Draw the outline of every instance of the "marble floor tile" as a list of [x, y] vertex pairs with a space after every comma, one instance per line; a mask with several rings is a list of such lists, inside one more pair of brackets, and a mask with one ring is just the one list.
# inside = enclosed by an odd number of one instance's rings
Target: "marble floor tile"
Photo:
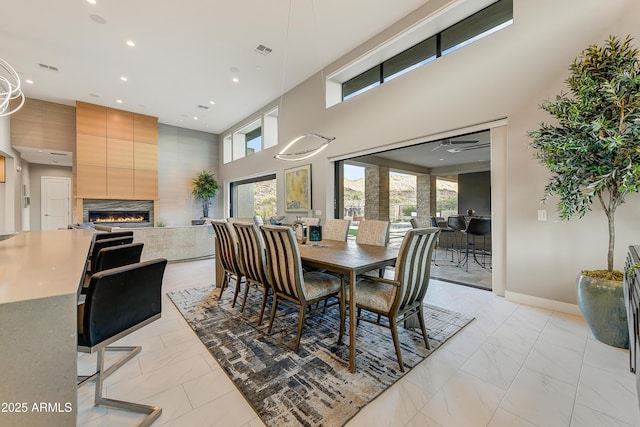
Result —
[[629, 372], [623, 373], [613, 373], [608, 370], [594, 367], [584, 364], [576, 398], [576, 403], [632, 425], [640, 425], [640, 417], [635, 389], [635, 376]]
[[502, 408], [498, 408], [495, 413], [493, 417], [488, 424], [487, 427], [536, 427], [536, 425], [529, 422], [518, 416], [507, 411]]
[[467, 361], [461, 368], [461, 370], [475, 376], [485, 382], [501, 388], [505, 390], [509, 387], [519, 371], [524, 361], [526, 356], [521, 353], [505, 348], [501, 346], [486, 342]]
[[524, 367], [545, 375], [565, 382], [575, 386], [579, 383], [583, 360], [583, 356], [582, 352], [552, 343], [541, 339], [537, 341], [534, 347], [524, 363]]
[[574, 403], [575, 387], [564, 382], [531, 370], [527, 368], [523, 368], [515, 379], [500, 405], [500, 407], [522, 418], [535, 425], [548, 427], [559, 426], [569, 426]]
[[504, 394], [505, 390], [483, 381], [471, 375], [459, 370], [425, 406], [421, 411], [424, 415], [445, 427], [464, 426], [468, 427], [481, 426], [486, 426], [492, 417]]
[[627, 423], [580, 404], [575, 404], [570, 426], [573, 427], [633, 427], [638, 425], [636, 424], [629, 424]]

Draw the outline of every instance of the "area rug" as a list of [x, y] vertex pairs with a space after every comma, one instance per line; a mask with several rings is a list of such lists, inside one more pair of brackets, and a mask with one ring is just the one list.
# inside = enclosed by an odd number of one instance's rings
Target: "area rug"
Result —
[[219, 304], [217, 290], [213, 285], [170, 292], [169, 296], [189, 324], [267, 426], [342, 426], [360, 410], [470, 322], [473, 317], [425, 304], [425, 316], [431, 350], [426, 350], [421, 332], [400, 328], [399, 336], [406, 373], [400, 372], [389, 329], [362, 322], [357, 327], [356, 374], [348, 371], [349, 341], [347, 334], [342, 344], [338, 345], [339, 313], [336, 305], [307, 317], [298, 353], [293, 351], [297, 329], [297, 313], [288, 309], [278, 310], [271, 336], [266, 334], [271, 306], [269, 299], [262, 325], [257, 327], [261, 293], [251, 291], [243, 313], [239, 312], [240, 296], [236, 308], [231, 308], [232, 290], [227, 290]]

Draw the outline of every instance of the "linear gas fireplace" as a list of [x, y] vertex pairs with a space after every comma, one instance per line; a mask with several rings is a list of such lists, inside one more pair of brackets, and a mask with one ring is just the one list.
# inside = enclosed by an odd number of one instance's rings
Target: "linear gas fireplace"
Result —
[[131, 223], [149, 223], [149, 211], [102, 211], [98, 210], [94, 211], [89, 210], [88, 213], [88, 218], [89, 222], [98, 224]]
[[153, 201], [131, 200], [107, 200], [85, 199], [83, 206], [83, 222], [103, 225], [107, 226], [128, 228], [133, 227], [149, 227], [153, 226], [154, 218], [154, 210]]

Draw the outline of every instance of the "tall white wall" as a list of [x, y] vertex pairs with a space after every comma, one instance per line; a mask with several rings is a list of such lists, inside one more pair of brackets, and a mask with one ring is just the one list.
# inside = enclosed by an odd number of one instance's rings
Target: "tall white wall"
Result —
[[[409, 141], [419, 142], [434, 139], [438, 135], [454, 134], [455, 130], [489, 122], [506, 124], [506, 140], [494, 145], [492, 173], [504, 180], [493, 192], [493, 199], [504, 207], [494, 219], [493, 238], [500, 242], [494, 262], [494, 287], [514, 297], [524, 295], [544, 305], [547, 301], [570, 305], [575, 304], [575, 278], [580, 269], [605, 267], [607, 241], [605, 219], [597, 207], [587, 218], [566, 223], [558, 222], [552, 205], [548, 205], [549, 221], [537, 222], [537, 212], [547, 176], [546, 170], [533, 159], [526, 133], [548, 118], [538, 108], [538, 104], [563, 90], [569, 64], [589, 44], [602, 42], [611, 34], [640, 36], [640, 4], [631, 0], [605, 2], [597, 0], [544, 0], [538, 1], [514, 0], [514, 25], [350, 100], [326, 109], [320, 75], [314, 76], [286, 94], [280, 106], [279, 146], [219, 167], [221, 175], [227, 181], [274, 170], [278, 179], [278, 207], [283, 214], [283, 169], [311, 162], [313, 177], [313, 208], [322, 210], [323, 216], [331, 216], [333, 203], [333, 166], [329, 161], [367, 152], [403, 146]], [[336, 137], [335, 141], [320, 155], [306, 161], [294, 163], [275, 160], [272, 155], [294, 137], [308, 131]], [[627, 245], [640, 241], [634, 219], [640, 211], [640, 199], [636, 194], [623, 206], [617, 219], [618, 238], [615, 267], [622, 268]], [[370, 46], [364, 46], [355, 53], [332, 64], [326, 72], [337, 69]]]
[[[192, 189], [192, 180], [199, 171], [208, 170], [214, 173], [220, 184], [222, 184], [218, 170], [219, 159], [218, 136], [213, 134], [185, 129], [167, 125], [159, 124], [158, 140], [159, 148], [158, 152], [159, 174], [159, 192], [158, 211], [156, 220], [161, 219], [168, 225], [189, 225], [192, 219], [202, 218], [202, 206], [200, 202], [195, 201], [191, 193]], [[221, 191], [209, 208], [209, 217], [220, 218], [222, 214]]]

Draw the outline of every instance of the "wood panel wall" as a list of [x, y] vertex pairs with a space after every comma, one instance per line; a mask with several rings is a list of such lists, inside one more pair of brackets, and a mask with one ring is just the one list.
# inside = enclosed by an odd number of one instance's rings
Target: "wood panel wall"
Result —
[[158, 200], [158, 118], [77, 101], [76, 106], [76, 154], [74, 158], [75, 198], [139, 200]]
[[48, 150], [71, 152], [75, 151], [76, 129], [76, 120], [75, 107], [50, 102], [27, 98], [23, 107], [18, 111], [10, 116], [10, 137], [12, 146], [40, 148]]

